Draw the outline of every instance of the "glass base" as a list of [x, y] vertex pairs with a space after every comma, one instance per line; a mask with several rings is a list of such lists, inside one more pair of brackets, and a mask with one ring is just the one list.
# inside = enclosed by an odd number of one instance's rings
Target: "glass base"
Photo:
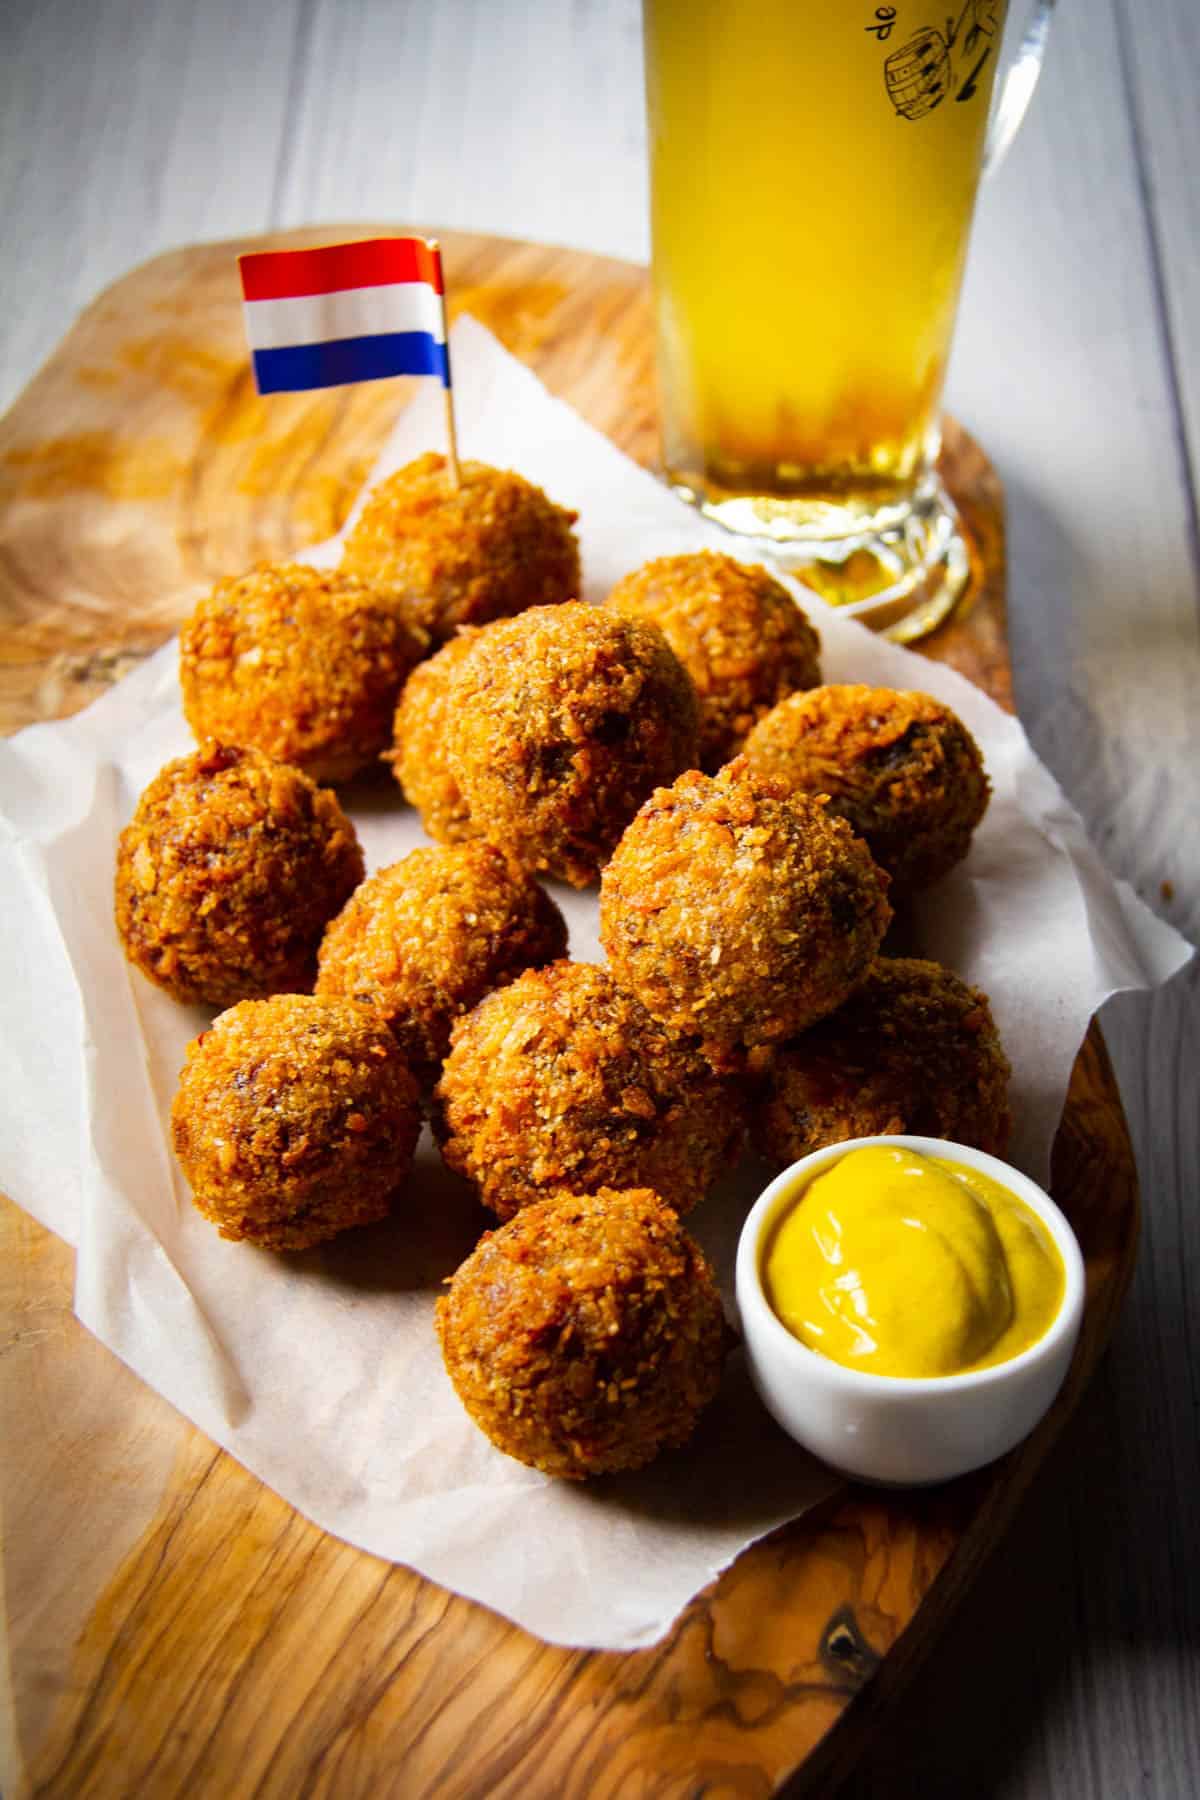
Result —
[[721, 494], [668, 471], [667, 482], [677, 494], [742, 541], [741, 546], [814, 590], [828, 604], [898, 642], [914, 641], [934, 629], [952, 611], [970, 581], [970, 558], [956, 507], [940, 481], [929, 476], [903, 505], [893, 503], [875, 510], [829, 501]]

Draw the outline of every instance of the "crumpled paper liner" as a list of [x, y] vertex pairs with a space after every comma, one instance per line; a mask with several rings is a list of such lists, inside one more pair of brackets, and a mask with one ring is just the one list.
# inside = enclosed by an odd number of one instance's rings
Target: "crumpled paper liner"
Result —
[[[168, 758], [188, 751], [171, 643], [81, 716], [27, 730], [0, 747], [0, 884], [6, 927], [0, 947], [0, 1076], [8, 1101], [0, 1141], [0, 1182], [43, 1223], [77, 1246], [76, 1313], [117, 1355], [244, 1465], [325, 1529], [494, 1608], [550, 1642], [608, 1648], [644, 1647], [662, 1635], [685, 1603], [751, 1542], [829, 1495], [837, 1481], [775, 1428], [754, 1397], [739, 1355], [691, 1445], [637, 1474], [578, 1485], [554, 1482], [498, 1454], [466, 1418], [445, 1376], [431, 1326], [437, 1289], [491, 1221], [424, 1139], [397, 1218], [300, 1255], [280, 1256], [222, 1241], [194, 1209], [169, 1147], [166, 1120], [185, 1046], [212, 1015], [176, 1005], [125, 964], [111, 922], [115, 840], [145, 784]], [[825, 678], [926, 689], [955, 707], [982, 745], [995, 793], [968, 860], [914, 909], [912, 952], [935, 956], [988, 991], [1014, 1068], [1014, 1162], [1042, 1181], [1075, 1054], [1091, 1015], [1111, 991], [1161, 982], [1187, 959], [1187, 944], [1108, 877], [1054, 781], [1033, 756], [1020, 726], [955, 672], [886, 643], [807, 596], [803, 603], [822, 633]], [[587, 598], [596, 599], [649, 556], [728, 543], [546, 391], [469, 318], [452, 335], [462, 452], [521, 472], [579, 511]], [[748, 1159], [687, 1221], [716, 1262], [728, 1304], [738, 1228], [768, 1173]], [[360, 784], [343, 793], [373, 869], [424, 841], [417, 821], [389, 785]], [[440, 397], [428, 384], [397, 424], [373, 480], [441, 440]], [[595, 897], [558, 890], [576, 958], [599, 960]], [[311, 559], [336, 562], [338, 545], [325, 545]]]

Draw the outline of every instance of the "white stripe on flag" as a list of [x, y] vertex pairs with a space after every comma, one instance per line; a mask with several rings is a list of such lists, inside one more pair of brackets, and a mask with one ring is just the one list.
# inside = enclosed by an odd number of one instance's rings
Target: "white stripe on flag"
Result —
[[412, 282], [337, 291], [333, 293], [244, 302], [247, 336], [252, 350], [263, 350], [378, 334], [415, 331], [429, 332], [440, 343], [444, 338], [440, 297], [426, 282]]

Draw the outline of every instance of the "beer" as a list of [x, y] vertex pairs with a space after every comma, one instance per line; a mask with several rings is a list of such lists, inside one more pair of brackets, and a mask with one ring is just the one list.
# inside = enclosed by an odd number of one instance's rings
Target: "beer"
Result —
[[823, 538], [903, 504], [936, 454], [938, 401], [948, 357], [999, 49], [1003, 4], [968, 0], [956, 18], [921, 0], [878, 7], [843, 0], [645, 0], [654, 272], [659, 343], [664, 459], [670, 478], [732, 524], [750, 503], [757, 530]]

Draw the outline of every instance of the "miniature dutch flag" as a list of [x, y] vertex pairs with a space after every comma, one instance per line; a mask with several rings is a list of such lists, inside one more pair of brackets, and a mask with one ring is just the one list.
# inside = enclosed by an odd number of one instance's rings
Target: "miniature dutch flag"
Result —
[[375, 239], [314, 248], [250, 253], [239, 257], [247, 332], [259, 394], [300, 391], [403, 375], [437, 375], [448, 390], [450, 383], [441, 259], [438, 245], [417, 237]]

